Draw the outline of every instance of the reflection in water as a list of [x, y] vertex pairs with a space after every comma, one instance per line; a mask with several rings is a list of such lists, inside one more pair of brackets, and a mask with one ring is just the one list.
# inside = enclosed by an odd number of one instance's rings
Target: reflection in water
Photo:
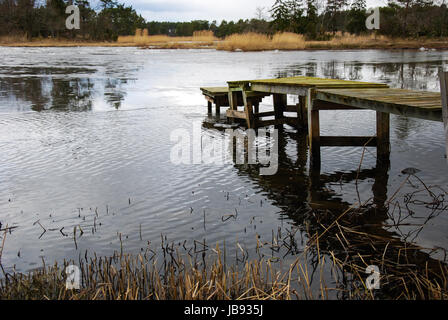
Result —
[[35, 111], [51, 110], [68, 111], [88, 111], [92, 110], [93, 99], [101, 92], [105, 93], [103, 99], [113, 108], [118, 109], [126, 94], [122, 87], [129, 82], [125, 79], [96, 79], [75, 77], [65, 78], [61, 78], [50, 76], [56, 72], [50, 68], [38, 68], [32, 73], [43, 75], [38, 77], [30, 75], [23, 77], [0, 77], [0, 89], [8, 99], [18, 101], [18, 105], [30, 105], [30, 108]]
[[[312, 165], [307, 170], [307, 155], [306, 134], [287, 130], [279, 126], [278, 144], [279, 158], [279, 168], [277, 174], [269, 176], [260, 176], [258, 166], [235, 164], [239, 174], [244, 175], [255, 181], [265, 195], [278, 207], [282, 210], [280, 214], [305, 234], [311, 244], [307, 249], [307, 262], [311, 270], [311, 280], [320, 283], [319, 269], [321, 265], [322, 255], [326, 256], [327, 261], [342, 261], [336, 283], [341, 291], [335, 294], [340, 299], [350, 299], [350, 293], [359, 290], [359, 283], [348, 276], [352, 270], [349, 266], [364, 266], [373, 265], [380, 266], [383, 277], [382, 289], [376, 292], [376, 296], [382, 298], [398, 297], [404, 290], [415, 290], [418, 286], [418, 275], [415, 279], [413, 274], [426, 274], [427, 278], [444, 284], [445, 277], [441, 268], [447, 268], [446, 260], [442, 262], [435, 258], [432, 252], [428, 253], [414, 243], [415, 237], [403, 236], [399, 228], [409, 222], [404, 219], [395, 223], [394, 213], [396, 204], [391, 206], [387, 190], [390, 164], [388, 159], [378, 160], [375, 167], [344, 172], [322, 173]], [[355, 183], [356, 187], [363, 182], [370, 180], [372, 196], [362, 201], [358, 192], [358, 202], [354, 204], [342, 200], [334, 190], [334, 186]], [[408, 207], [413, 196], [408, 194], [404, 196], [409, 215], [414, 211]], [[441, 200], [440, 211], [436, 209], [429, 215], [447, 212]], [[300, 256], [301, 251], [296, 248], [289, 248], [287, 253]], [[296, 155], [292, 154], [287, 147], [294, 143]], [[319, 244], [314, 246], [312, 240], [315, 235], [319, 236]], [[415, 229], [418, 233], [426, 224], [428, 220]], [[208, 119], [203, 126], [209, 127]], [[438, 201], [434, 194], [433, 203]], [[245, 144], [246, 152], [249, 146]], [[323, 232], [326, 237], [320, 237]]]

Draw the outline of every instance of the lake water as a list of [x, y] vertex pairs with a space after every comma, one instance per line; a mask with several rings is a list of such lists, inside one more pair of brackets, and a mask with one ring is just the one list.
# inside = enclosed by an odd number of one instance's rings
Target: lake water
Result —
[[[357, 188], [362, 201], [372, 197], [372, 189], [391, 197], [406, 177], [400, 172], [409, 166], [422, 170], [417, 175], [427, 184], [448, 189], [448, 167], [445, 155], [442, 123], [391, 116], [391, 144], [390, 169], [377, 167], [374, 149], [368, 149], [362, 162], [362, 174], [357, 185], [354, 179], [345, 178], [357, 172], [363, 148], [322, 148], [321, 178], [311, 187], [305, 135], [286, 125], [279, 135], [280, 166], [277, 175], [261, 177], [249, 166], [229, 164], [223, 165], [174, 165], [169, 158], [174, 143], [169, 138], [173, 130], [183, 128], [191, 131], [194, 123], [202, 123], [202, 135], [223, 140], [224, 132], [213, 127], [214, 122], [223, 122], [224, 110], [221, 119], [207, 115], [206, 103], [198, 87], [226, 85], [226, 81], [303, 75], [387, 83], [390, 87], [434, 91], [439, 91], [437, 70], [448, 61], [448, 51], [322, 51], [233, 53], [210, 50], [143, 50], [135, 48], [0, 48], [0, 223], [17, 227], [7, 237], [2, 259], [4, 268], [25, 271], [56, 260], [75, 259], [86, 250], [107, 256], [120, 248], [119, 233], [126, 252], [139, 253], [149, 242], [154, 246], [160, 243], [161, 235], [174, 242], [205, 240], [210, 244], [226, 242], [227, 248], [239, 244], [247, 249], [255, 248], [257, 234], [263, 239], [271, 239], [272, 231], [279, 228], [305, 227], [299, 209], [306, 207], [336, 208], [358, 202]], [[375, 115], [373, 111], [323, 112], [321, 119], [322, 135], [367, 135], [375, 133]], [[423, 247], [448, 249], [448, 217], [445, 211], [430, 220], [412, 240]], [[80, 225], [84, 233], [74, 245], [72, 230]], [[422, 209], [414, 220], [424, 219], [428, 212]], [[272, 101], [266, 98], [261, 106], [266, 109]], [[413, 191], [413, 186], [405, 185], [404, 190]], [[237, 212], [237, 219], [225, 218]]]

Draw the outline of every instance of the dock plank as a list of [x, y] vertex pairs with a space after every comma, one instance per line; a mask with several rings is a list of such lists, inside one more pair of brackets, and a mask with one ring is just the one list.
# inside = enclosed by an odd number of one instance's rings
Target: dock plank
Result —
[[361, 89], [320, 89], [316, 90], [316, 94], [315, 99], [333, 103], [342, 104], [367, 109], [375, 110], [383, 112], [436, 121], [442, 121], [442, 114], [441, 97], [440, 93], [432, 92], [413, 91], [409, 90], [387, 88], [379, 89], [371, 89], [367, 88]]

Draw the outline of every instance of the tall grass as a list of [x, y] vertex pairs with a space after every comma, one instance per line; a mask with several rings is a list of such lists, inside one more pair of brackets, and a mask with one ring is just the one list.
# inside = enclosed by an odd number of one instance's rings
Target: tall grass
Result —
[[363, 48], [383, 46], [390, 44], [390, 39], [384, 36], [366, 35], [355, 35], [343, 33], [337, 33], [332, 36], [331, 40], [325, 41], [307, 41], [303, 35], [286, 32], [284, 33], [278, 33], [272, 36], [254, 33], [236, 34], [226, 37], [223, 41], [218, 44], [217, 49], [229, 51], [251, 51], [274, 50], [298, 50], [320, 48], [324, 49], [351, 48]]
[[218, 43], [217, 49], [219, 50], [234, 51], [238, 50], [245, 51], [256, 51], [269, 50], [272, 48], [270, 44], [271, 42], [270, 37], [267, 35], [255, 33], [247, 33], [243, 34], [234, 34], [226, 37], [224, 41]]
[[8, 35], [0, 36], [0, 43], [5, 44], [11, 43], [24, 42], [28, 41], [27, 35], [25, 34], [17, 34], [13, 35]]
[[292, 33], [277, 33], [272, 37], [267, 35], [255, 33], [247, 33], [245, 34], [236, 34], [228, 36], [225, 40], [219, 43], [217, 47], [218, 50], [235, 51], [239, 50], [244, 51], [253, 51], [272, 50], [276, 49], [281, 50], [300, 50], [305, 48], [305, 39], [303, 35]]
[[363, 49], [373, 48], [377, 49], [386, 48], [412, 48], [417, 49], [423, 46], [427, 48], [448, 48], [446, 39], [392, 39], [385, 36], [372, 34], [366, 35], [354, 35], [340, 32], [325, 35], [329, 40], [318, 41], [305, 39], [303, 35], [288, 32], [276, 34], [272, 36], [256, 33], [234, 34], [222, 39], [216, 38], [211, 30], [196, 31], [192, 36], [184, 37], [174, 37], [166, 35], [148, 35], [148, 29], [137, 29], [135, 35], [119, 36], [116, 42], [92, 41], [84, 39], [42, 38], [29, 39], [24, 35], [12, 35], [0, 37], [0, 45], [7, 46], [44, 47], [97, 46], [106, 46], [129, 47], [136, 46], [153, 49], [186, 49], [205, 48], [232, 51], [290, 50], [323, 49]]
[[134, 36], [119, 36], [116, 42], [123, 44], [131, 44], [139, 46], [154, 46], [158, 48], [195, 48], [197, 47], [213, 45], [214, 41], [218, 40], [213, 34], [213, 32], [207, 30], [194, 32], [193, 36], [187, 37], [173, 37], [166, 35], [148, 35], [148, 29], [137, 29]]

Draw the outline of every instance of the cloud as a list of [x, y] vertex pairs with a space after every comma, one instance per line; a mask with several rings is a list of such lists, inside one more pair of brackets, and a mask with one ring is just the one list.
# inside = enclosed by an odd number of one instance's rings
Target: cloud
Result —
[[202, 19], [211, 21], [214, 20], [220, 21], [224, 19], [229, 20], [249, 19], [255, 17], [255, 12], [257, 7], [263, 7], [270, 8], [275, 0], [162, 0], [124, 0], [123, 2], [132, 6], [139, 13], [148, 20], [173, 21], [188, 21], [196, 19]]
[[[161, 21], [189, 21], [198, 19], [211, 21], [215, 20], [219, 21], [223, 20], [234, 20], [254, 18], [257, 7], [264, 7], [266, 12], [271, 8], [276, 0], [118, 0], [132, 6], [140, 14], [148, 21], [154, 20]], [[387, 4], [387, 0], [367, 0], [367, 5], [370, 7]]]

